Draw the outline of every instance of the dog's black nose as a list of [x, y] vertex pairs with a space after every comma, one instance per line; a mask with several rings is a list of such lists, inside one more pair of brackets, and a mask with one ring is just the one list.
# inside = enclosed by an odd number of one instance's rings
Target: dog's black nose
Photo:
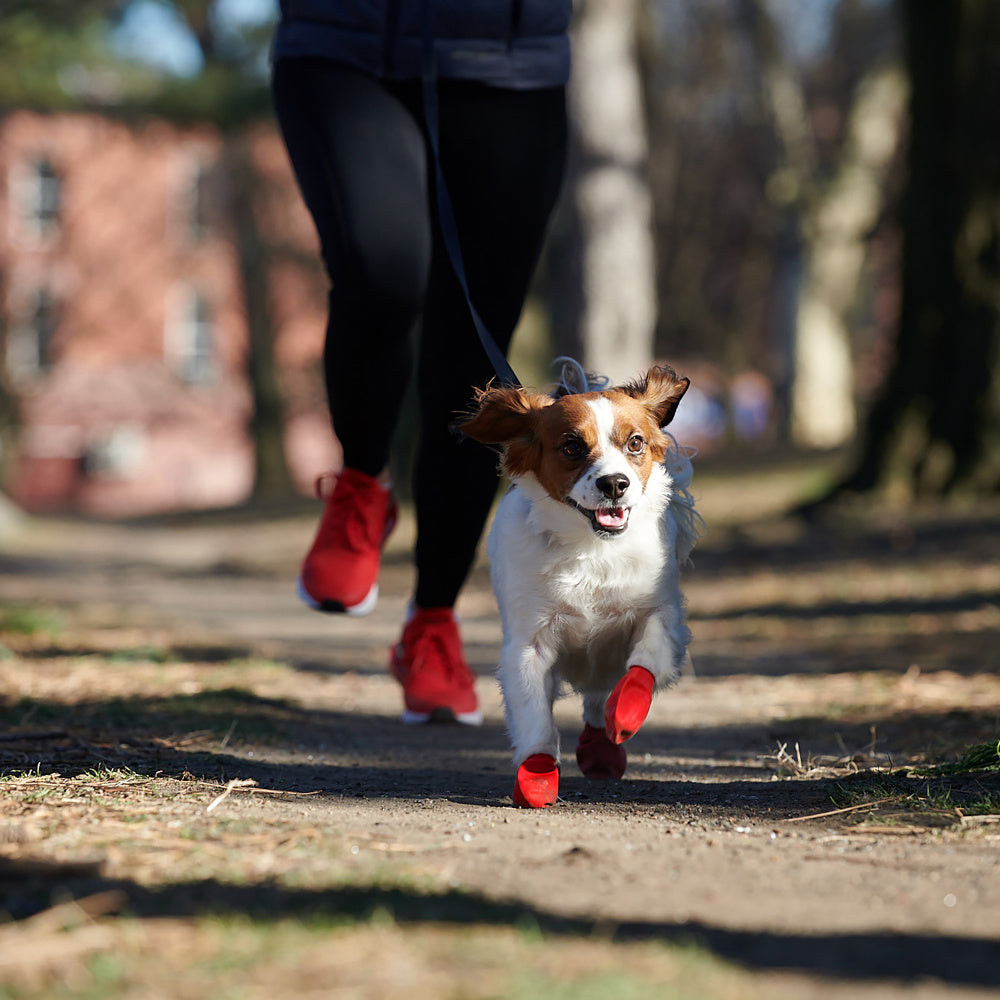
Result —
[[629, 478], [623, 473], [615, 473], [600, 477], [596, 481], [596, 486], [606, 498], [616, 501], [621, 497], [628, 488], [630, 484]]

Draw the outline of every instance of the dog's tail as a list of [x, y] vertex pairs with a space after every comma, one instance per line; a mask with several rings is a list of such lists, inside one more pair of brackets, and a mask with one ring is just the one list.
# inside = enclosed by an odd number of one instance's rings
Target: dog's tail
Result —
[[707, 525], [695, 507], [695, 501], [690, 489], [693, 476], [692, 460], [697, 454], [697, 449], [690, 446], [680, 446], [672, 435], [665, 432], [670, 444], [663, 463], [672, 481], [672, 495], [670, 503], [670, 511], [677, 527], [676, 553], [679, 564], [687, 562], [698, 540], [707, 533]]

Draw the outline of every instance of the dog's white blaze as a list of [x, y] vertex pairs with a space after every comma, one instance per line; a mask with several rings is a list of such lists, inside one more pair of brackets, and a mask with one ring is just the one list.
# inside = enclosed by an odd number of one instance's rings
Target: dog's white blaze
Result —
[[602, 397], [594, 400], [588, 400], [587, 405], [593, 415], [597, 431], [597, 445], [592, 453], [589, 465], [570, 492], [571, 498], [582, 506], [591, 509], [607, 501], [596, 484], [599, 478], [621, 472], [627, 477], [630, 485], [621, 499], [622, 506], [631, 507], [636, 503], [642, 492], [642, 485], [627, 458], [619, 448], [615, 447], [613, 439], [616, 411], [612, 401]]
[[615, 413], [614, 408], [610, 400], [602, 397], [588, 402], [588, 406], [593, 413], [598, 433], [598, 440], [599, 454], [603, 455], [611, 449]]

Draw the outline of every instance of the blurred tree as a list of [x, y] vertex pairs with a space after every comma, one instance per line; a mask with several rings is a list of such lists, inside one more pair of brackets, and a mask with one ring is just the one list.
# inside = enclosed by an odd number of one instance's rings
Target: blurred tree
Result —
[[[187, 77], [168, 74], [148, 63], [126, 58], [114, 49], [114, 33], [136, 4], [135, 0], [5, 0], [4, 16], [0, 20], [0, 110], [16, 106], [50, 110], [91, 109], [128, 120], [159, 116], [177, 122], [210, 122], [221, 129], [224, 145], [222, 165], [228, 176], [230, 195], [226, 202], [228, 228], [235, 244], [243, 281], [250, 346], [247, 372], [254, 400], [253, 435], [256, 461], [254, 495], [285, 494], [291, 486], [283, 449], [283, 408], [273, 355], [274, 331], [269, 309], [266, 277], [271, 256], [284, 251], [269, 244], [257, 224], [252, 194], [260, 186], [245, 141], [246, 126], [272, 113], [264, 59], [271, 26], [265, 22], [236, 23], [220, 17], [218, 0], [158, 0], [183, 30], [185, 26], [200, 55], [201, 70]], [[0, 385], [0, 414], [15, 410]]]
[[[14, 454], [20, 422], [19, 408], [16, 394], [9, 381], [8, 366], [0, 363], [0, 486], [6, 482], [12, 455]], [[5, 359], [7, 355], [8, 332], [5, 311], [0, 309], [0, 359]], [[5, 274], [0, 270], [0, 302], [5, 296]]]
[[642, 0], [583, 0], [576, 5], [573, 44], [574, 71], [569, 90], [571, 148], [566, 190], [550, 257], [553, 298], [554, 341], [558, 352], [580, 359], [585, 366], [616, 381], [633, 377], [647, 367], [652, 357], [656, 312], [655, 257], [652, 227], [652, 204], [647, 173], [648, 150], [642, 88], [637, 55]]
[[808, 5], [776, 0], [653, 0], [655, 49], [646, 64], [660, 303], [657, 354], [709, 359], [721, 376], [749, 369], [766, 373], [777, 389], [779, 432], [814, 446], [842, 442], [853, 429], [859, 330], [870, 335], [873, 292], [865, 273], [875, 235], [882, 237], [898, 157], [894, 153], [903, 120], [903, 79], [893, 62], [898, 45], [892, 6], [872, 0], [838, 0]]
[[671, 358], [709, 358], [722, 369], [733, 371], [749, 365], [772, 371], [766, 321], [771, 291], [771, 263], [778, 226], [764, 193], [776, 150], [772, 126], [762, 113], [753, 47], [739, 23], [732, 0], [712, 0], [694, 5], [683, 0], [656, 0], [651, 4], [652, 28], [643, 59], [650, 145], [649, 170], [653, 194], [659, 310], [656, 337], [656, 355]]
[[95, 67], [107, 63], [109, 56], [106, 50], [106, 18], [112, 5], [98, 0], [82, 0], [78, 3], [62, 0], [5, 0], [0, 18], [0, 112], [12, 106], [39, 106], [47, 108], [71, 107], [75, 99], [64, 86], [65, 76], [60, 77], [68, 66]]
[[252, 73], [256, 62], [256, 46], [266, 38], [254, 31], [255, 38], [234, 39], [225, 33], [224, 24], [212, 14], [215, 5], [203, 0], [174, 0], [174, 5], [196, 39], [204, 67], [191, 81], [178, 80], [157, 102], [160, 113], [175, 119], [190, 115], [196, 120], [210, 120], [223, 127], [224, 143], [223, 163], [229, 179], [229, 227], [235, 243], [243, 282], [249, 343], [247, 373], [254, 402], [254, 415], [251, 423], [255, 460], [254, 495], [258, 498], [288, 494], [291, 482], [284, 451], [284, 410], [274, 356], [275, 331], [267, 299], [268, 276], [274, 252], [256, 220], [255, 195], [261, 184], [241, 130], [252, 119], [270, 113], [270, 98], [266, 78]]
[[263, 183], [255, 164], [250, 145], [243, 136], [234, 135], [227, 141], [225, 165], [230, 183], [230, 216], [243, 281], [249, 346], [247, 371], [254, 401], [251, 431], [255, 447], [255, 469], [254, 492], [258, 498], [286, 495], [290, 487], [290, 477], [285, 457], [284, 435], [285, 409], [274, 353], [275, 330], [268, 299], [269, 273], [280, 251], [267, 237], [259, 223], [255, 209]]
[[[14, 106], [36, 106], [48, 109], [73, 107], [74, 100], [60, 80], [60, 73], [70, 65], [96, 67], [102, 65], [104, 33], [99, 17], [108, 5], [67, 0], [5, 0], [0, 18], [0, 116]], [[5, 481], [8, 464], [15, 450], [20, 418], [18, 396], [11, 384], [6, 364], [8, 331], [4, 311], [0, 309], [0, 483]], [[6, 276], [0, 272], [0, 302], [3, 295]]]
[[[872, 61], [850, 87], [845, 104], [843, 139], [836, 157], [821, 170], [818, 140], [810, 119], [804, 82], [779, 36], [765, 0], [740, 0], [739, 11], [757, 50], [761, 69], [761, 92], [782, 152], [782, 161], [768, 180], [768, 195], [791, 219], [798, 277], [784, 286], [784, 293], [795, 299], [786, 306], [789, 328], [784, 337], [788, 354], [786, 401], [789, 433], [796, 444], [823, 448], [836, 447], [852, 439], [857, 428], [852, 330], [869, 237], [883, 211], [885, 182], [898, 148], [904, 116], [906, 85], [904, 74], [892, 56]], [[836, 27], [843, 27], [853, 5], [843, 3]]]
[[901, 7], [906, 33], [907, 63], [911, 81], [911, 138], [908, 157], [909, 175], [904, 210], [904, 250], [902, 306], [894, 367], [869, 415], [857, 467], [833, 493], [880, 490], [903, 502], [919, 497], [956, 494], [995, 495], [1000, 488], [1000, 143], [1000, 5], [993, 0], [953, 0], [947, 3], [903, 3]]

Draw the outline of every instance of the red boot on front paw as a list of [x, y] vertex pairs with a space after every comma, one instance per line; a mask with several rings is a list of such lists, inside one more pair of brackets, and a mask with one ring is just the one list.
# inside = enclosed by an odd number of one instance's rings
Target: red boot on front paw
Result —
[[518, 768], [513, 798], [515, 805], [530, 808], [543, 808], [555, 803], [558, 794], [559, 774], [558, 766], [554, 758], [547, 754], [538, 753], [528, 757]]
[[639, 729], [647, 716], [651, 703], [655, 683], [655, 679], [649, 670], [640, 666], [632, 666], [617, 684], [608, 698], [605, 708], [606, 735], [613, 744], [621, 744], [633, 736]]
[[616, 780], [621, 778], [626, 770], [627, 758], [625, 749], [611, 741], [604, 730], [585, 724], [576, 749], [576, 758], [581, 771], [590, 780]]

